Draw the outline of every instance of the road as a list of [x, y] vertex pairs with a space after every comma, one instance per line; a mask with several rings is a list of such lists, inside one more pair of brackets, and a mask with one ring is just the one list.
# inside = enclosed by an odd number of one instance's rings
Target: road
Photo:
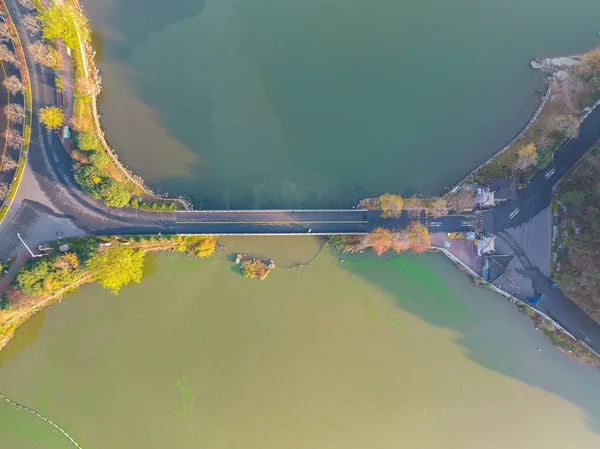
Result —
[[[534, 291], [545, 295], [546, 299], [540, 303], [536, 307], [557, 321], [577, 338], [584, 341], [600, 354], [600, 326], [557, 288], [551, 288], [551, 282], [548, 278], [550, 259], [551, 237], [551, 204], [553, 188], [561, 179], [600, 138], [600, 108], [597, 108], [582, 124], [577, 138], [566, 141], [555, 154], [551, 165], [534, 176], [527, 187], [518, 196], [516, 200], [509, 201], [485, 212], [493, 215], [493, 219], [487, 221], [486, 231], [496, 234], [508, 245], [523, 267], [521, 275], [530, 281]], [[545, 248], [547, 257], [538, 258], [534, 248]]]

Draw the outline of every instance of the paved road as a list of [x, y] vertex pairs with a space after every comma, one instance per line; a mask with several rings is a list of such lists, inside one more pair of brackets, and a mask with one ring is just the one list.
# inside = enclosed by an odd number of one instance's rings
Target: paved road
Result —
[[[550, 281], [544, 273], [549, 273], [550, 250], [541, 267], [531, 248], [538, 247], [551, 248], [551, 216], [550, 209], [553, 188], [560, 180], [600, 138], [600, 108], [598, 108], [582, 123], [578, 138], [567, 140], [555, 154], [552, 164], [546, 169], [537, 173], [530, 182], [527, 188], [521, 192], [516, 200], [510, 201], [485, 212], [488, 224], [486, 230], [494, 233], [504, 240], [524, 267], [522, 275], [532, 283], [534, 291], [546, 295], [546, 299], [538, 305], [539, 309], [557, 321], [576, 337], [584, 341], [600, 353], [600, 325], [594, 321], [558, 289], [550, 287]], [[535, 223], [533, 229], [530, 223]]]

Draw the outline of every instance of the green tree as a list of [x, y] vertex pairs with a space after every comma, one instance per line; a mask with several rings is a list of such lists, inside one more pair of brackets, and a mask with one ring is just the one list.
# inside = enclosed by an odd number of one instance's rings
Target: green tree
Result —
[[75, 181], [88, 192], [92, 193], [96, 191], [98, 187], [97, 186], [103, 182], [104, 178], [109, 177], [109, 174], [104, 169], [92, 166], [86, 165], [80, 168], [75, 174]]
[[93, 150], [97, 148], [99, 143], [97, 137], [89, 133], [85, 132], [79, 132], [75, 137], [75, 142], [77, 146], [80, 150], [87, 151]]
[[26, 294], [33, 296], [40, 296], [50, 293], [67, 286], [76, 280], [80, 273], [79, 268], [79, 262], [77, 256], [73, 253], [65, 253], [52, 258], [34, 259], [21, 269], [17, 277], [17, 287]]
[[87, 268], [91, 271], [93, 278], [105, 288], [109, 289], [116, 295], [122, 287], [132, 282], [140, 283], [143, 275], [143, 267], [145, 255], [143, 251], [124, 245], [114, 245], [109, 247], [99, 248], [93, 253], [90, 256], [86, 263]]
[[105, 178], [98, 188], [98, 194], [101, 200], [108, 206], [121, 208], [128, 204], [131, 197], [130, 193], [123, 184], [111, 178]]
[[110, 160], [109, 156], [104, 152], [102, 151], [93, 151], [89, 156], [89, 160], [92, 165], [96, 167], [102, 167], [108, 164]]
[[123, 184], [111, 178], [106, 170], [93, 166], [87, 165], [82, 167], [75, 173], [75, 181], [94, 198], [101, 200], [108, 206], [117, 207], [124, 207], [132, 197]]
[[61, 108], [54, 106], [48, 106], [40, 109], [39, 114], [40, 122], [49, 130], [54, 130], [59, 128], [63, 125], [64, 121], [64, 116], [63, 111]]

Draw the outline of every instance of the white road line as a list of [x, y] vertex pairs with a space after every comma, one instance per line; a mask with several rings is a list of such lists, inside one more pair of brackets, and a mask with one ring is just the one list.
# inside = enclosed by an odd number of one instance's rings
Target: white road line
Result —
[[519, 213], [520, 209], [518, 208], [516, 208], [509, 216], [509, 217], [511, 220]]
[[553, 169], [549, 171], [549, 172], [545, 174], [545, 178], [548, 179], [556, 172], [556, 169], [553, 168]]

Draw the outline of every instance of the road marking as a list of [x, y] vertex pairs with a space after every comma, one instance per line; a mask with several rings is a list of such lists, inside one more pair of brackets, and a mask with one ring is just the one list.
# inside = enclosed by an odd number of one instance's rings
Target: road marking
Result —
[[548, 179], [556, 172], [556, 169], [554, 168], [552, 169], [548, 172], [545, 174], [545, 178]]
[[246, 221], [177, 221], [176, 224], [184, 225], [185, 224], [213, 224], [224, 225], [228, 224], [235, 225], [285, 225], [310, 224], [361, 224], [368, 223], [368, 220], [349, 220], [347, 221], [261, 221], [252, 222]]
[[509, 216], [509, 217], [511, 220], [519, 213], [520, 209], [518, 208], [516, 208]]
[[442, 222], [430, 222], [429, 225], [431, 227], [440, 227], [442, 226]]
[[474, 222], [461, 222], [461, 226], [466, 227], [475, 227]]

